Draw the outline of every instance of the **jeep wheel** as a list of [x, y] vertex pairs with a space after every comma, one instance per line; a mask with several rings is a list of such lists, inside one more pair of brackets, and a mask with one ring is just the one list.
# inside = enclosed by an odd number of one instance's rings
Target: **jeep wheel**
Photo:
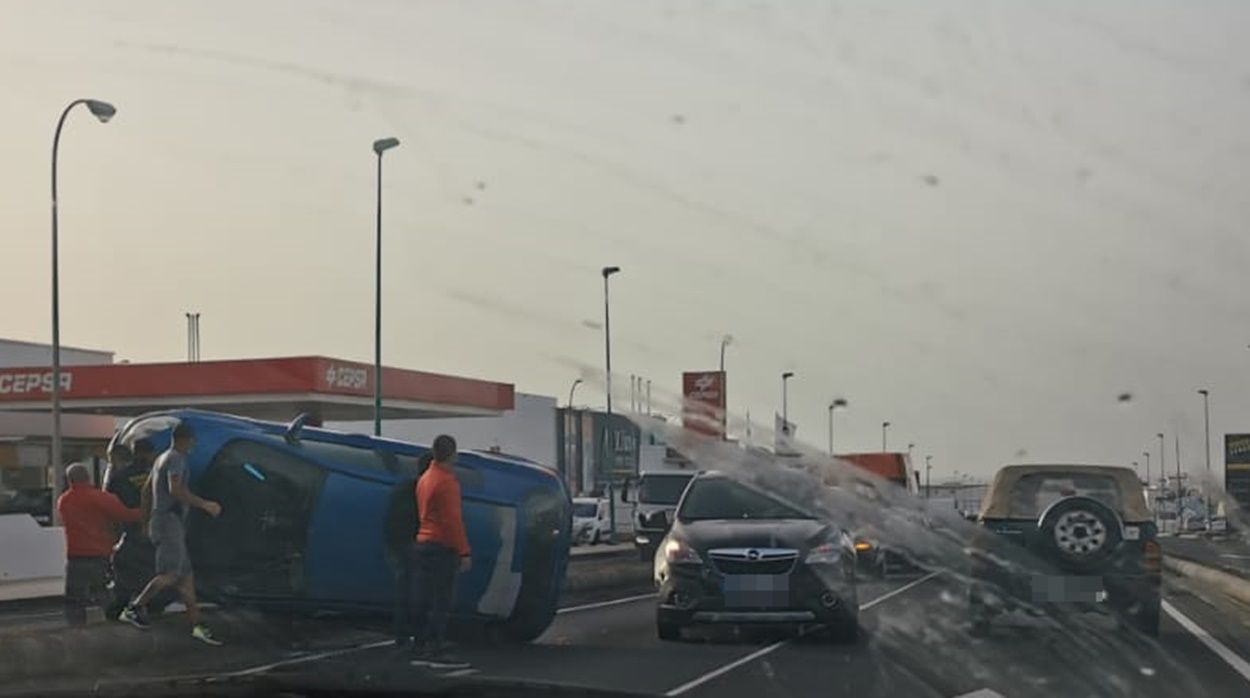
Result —
[[1048, 507], [1039, 520], [1039, 542], [1043, 549], [1065, 566], [1078, 571], [1094, 569], [1104, 562], [1121, 543], [1122, 524], [1118, 515], [1102, 502], [1092, 498], [1080, 496], [1062, 498]]

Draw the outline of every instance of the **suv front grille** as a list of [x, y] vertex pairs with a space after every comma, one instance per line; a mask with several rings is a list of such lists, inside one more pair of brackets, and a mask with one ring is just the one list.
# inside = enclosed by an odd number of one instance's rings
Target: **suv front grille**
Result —
[[790, 573], [797, 560], [798, 552], [791, 549], [719, 549], [709, 551], [709, 558], [720, 573], [728, 575], [750, 574], [757, 575], [777, 575]]

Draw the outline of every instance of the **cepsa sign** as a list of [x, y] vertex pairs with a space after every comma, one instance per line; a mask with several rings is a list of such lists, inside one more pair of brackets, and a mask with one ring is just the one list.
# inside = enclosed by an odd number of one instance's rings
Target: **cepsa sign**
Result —
[[717, 371], [683, 372], [683, 426], [692, 431], [720, 438], [724, 438], [724, 419], [726, 404], [726, 377], [724, 372]]
[[[51, 394], [53, 387], [53, 371], [31, 371], [27, 368], [17, 372], [0, 372], [0, 395], [16, 395], [21, 396], [40, 393]], [[73, 375], [71, 371], [63, 371], [60, 377], [62, 390], [66, 392], [71, 391]]]

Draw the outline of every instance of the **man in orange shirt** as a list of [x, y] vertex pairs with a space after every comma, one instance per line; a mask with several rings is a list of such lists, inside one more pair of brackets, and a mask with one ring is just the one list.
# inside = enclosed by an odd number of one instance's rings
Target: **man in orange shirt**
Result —
[[419, 523], [416, 544], [412, 549], [413, 585], [414, 647], [417, 654], [412, 664], [438, 669], [465, 669], [470, 665], [447, 654], [444, 645], [446, 629], [453, 603], [458, 573], [469, 571], [471, 564], [470, 551], [462, 514], [461, 491], [454, 471], [457, 449], [455, 439], [441, 434], [433, 441], [431, 465], [417, 482], [415, 493]]
[[67, 553], [65, 597], [65, 616], [70, 625], [83, 625], [86, 621], [86, 607], [92, 603], [103, 603], [106, 598], [106, 580], [109, 558], [116, 540], [115, 524], [139, 522], [143, 513], [137, 508], [128, 508], [113, 494], [99, 490], [92, 485], [89, 470], [83, 464], [73, 464], [66, 469], [67, 490], [57, 499], [56, 508], [63, 523]]

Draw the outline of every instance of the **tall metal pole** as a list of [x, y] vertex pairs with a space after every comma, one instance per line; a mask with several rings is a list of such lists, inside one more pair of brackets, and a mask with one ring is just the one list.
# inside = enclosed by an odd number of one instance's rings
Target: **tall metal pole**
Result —
[[1205, 439], [1204, 444], [1206, 475], [1203, 485], [1204, 503], [1206, 527], [1210, 532], [1211, 522], [1211, 503], [1208, 495], [1211, 473], [1210, 430], [1209, 399], [1209, 390], [1203, 388], [1197, 392], [1203, 396]]
[[567, 406], [571, 410], [573, 406], [573, 398], [575, 389], [584, 381], [580, 378], [577, 378], [572, 384], [570, 388]]
[[[70, 111], [79, 104], [84, 104], [102, 122], [107, 122], [117, 111], [111, 104], [93, 99], [76, 99], [68, 104], [59, 117], [54, 135], [51, 162], [51, 272], [52, 294], [51, 304], [52, 336], [52, 433], [51, 456], [55, 489], [53, 496], [54, 501], [65, 486], [62, 446], [61, 409], [60, 317], [59, 306], [59, 252], [58, 197], [57, 185], [59, 142], [64, 123]], [[59, 524], [59, 516], [53, 506], [54, 521]]]
[[[609, 276], [620, 271], [620, 267], [614, 266], [608, 266], [601, 269], [604, 287], [604, 309], [606, 389], [606, 412], [609, 417], [612, 413], [612, 387], [610, 325]], [[610, 542], [615, 540], [617, 519], [615, 509], [616, 500], [614, 467], [610, 467], [608, 473], [608, 485], [609, 515], [611, 535], [609, 537]], [[603, 443], [604, 455], [606, 461], [606, 452], [610, 447], [610, 439], [606, 438], [611, 427], [610, 417], [605, 428]]]
[[887, 421], [882, 423], [882, 452], [888, 452], [887, 443], [887, 438], [888, 428], [891, 426], [891, 422]]
[[392, 138], [377, 139], [373, 144], [373, 149], [377, 156], [376, 195], [375, 317], [374, 398], [374, 436], [381, 436], [383, 383], [381, 354], [382, 320], [382, 158], [384, 151], [399, 145], [398, 139]]
[[832, 402], [828, 407], [828, 452], [831, 458], [834, 456], [833, 434], [833, 415], [835, 407]]
[[382, 152], [377, 152], [376, 200], [376, 244], [375, 267], [375, 338], [374, 377], [374, 436], [382, 436], [382, 369], [381, 348], [382, 314]]
[[1161, 482], [1166, 476], [1166, 465], [1165, 436], [1161, 431], [1157, 436], [1159, 440], [1160, 446], [1159, 460], [1160, 464], [1160, 474]]
[[620, 271], [619, 267], [611, 266], [601, 269], [604, 286], [605, 363], [606, 377], [606, 410], [607, 414], [612, 414], [612, 380], [611, 357], [610, 315], [609, 286], [608, 280], [610, 276]]
[[783, 430], [787, 436], [789, 431], [788, 408], [788, 380], [794, 376], [794, 372], [782, 372], [781, 380], [782, 378], [783, 397], [782, 406]]
[[931, 485], [931, 463], [932, 455], [925, 455], [925, 491], [924, 498], [929, 500]]
[[1151, 455], [1149, 451], [1143, 451], [1143, 455], [1145, 459], [1146, 467], [1146, 474], [1145, 481], [1147, 485], [1147, 491], [1149, 490], [1150, 476], [1151, 471], [1150, 468], [1150, 462]]
[[1178, 525], [1179, 527], [1180, 502], [1182, 494], [1181, 467], [1181, 462], [1179, 440], [1179, 433], [1174, 438], [1176, 453], [1177, 494], [1177, 507]]

